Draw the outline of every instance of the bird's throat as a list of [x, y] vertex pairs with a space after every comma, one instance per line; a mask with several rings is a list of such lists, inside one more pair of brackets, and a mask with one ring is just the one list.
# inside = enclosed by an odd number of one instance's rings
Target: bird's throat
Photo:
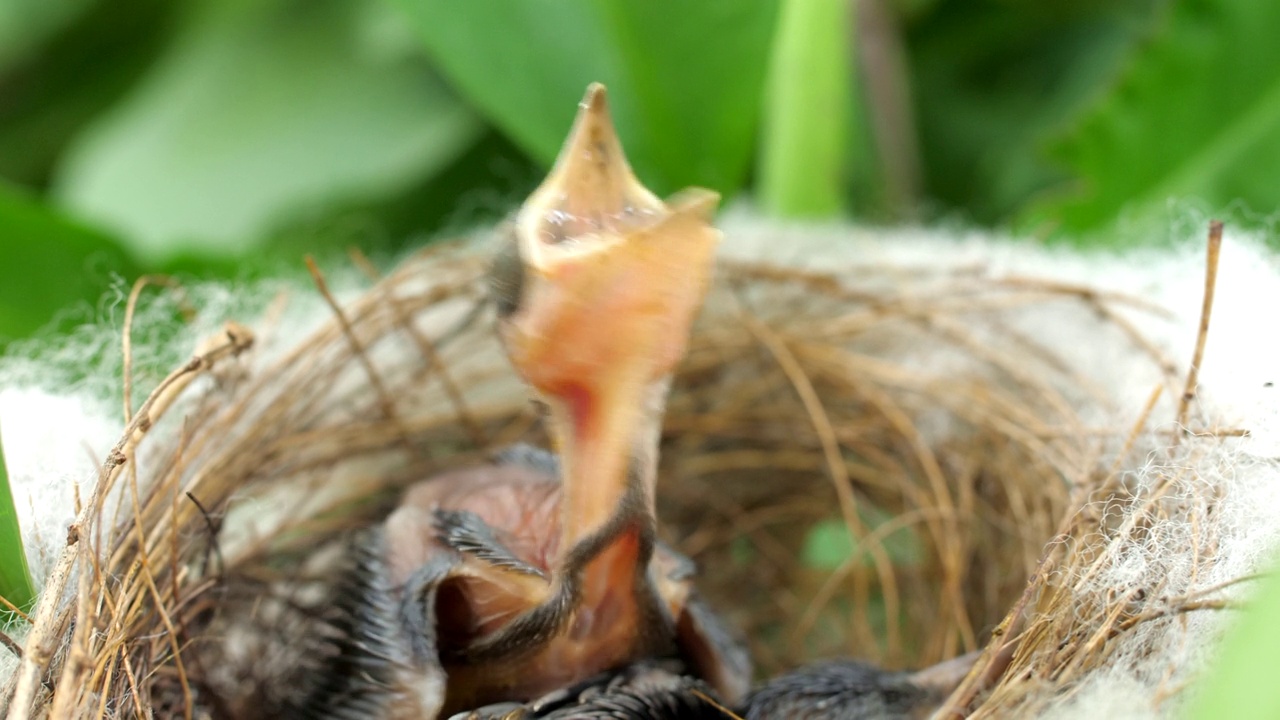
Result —
[[562, 534], [560, 546], [562, 553], [567, 553], [581, 542], [602, 531], [620, 514], [640, 510], [627, 505], [643, 499], [632, 485], [640, 480], [632, 471], [632, 448], [642, 417], [639, 407], [640, 393], [635, 390], [636, 383], [626, 382], [620, 378], [617, 382], [603, 383], [595, 388], [575, 387], [562, 396], [566, 401], [556, 412], [564, 417], [555, 419], [562, 451]]

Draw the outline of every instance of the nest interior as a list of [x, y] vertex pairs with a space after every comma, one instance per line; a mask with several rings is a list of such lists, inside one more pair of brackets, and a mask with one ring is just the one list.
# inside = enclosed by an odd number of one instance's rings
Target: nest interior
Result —
[[[1154, 377], [1171, 377], [1173, 367], [1114, 308], [1156, 314], [1133, 300], [1060, 283], [996, 278], [970, 268], [939, 271], [869, 268], [833, 274], [751, 262], [723, 263], [668, 402], [658, 496], [660, 534], [699, 564], [701, 592], [748, 636], [759, 674], [768, 675], [818, 657], [853, 655], [892, 667], [921, 667], [983, 646], [1037, 609], [1065, 603], [1044, 563], [1089, 567], [1098, 554], [1070, 551], [1071, 538], [1142, 531], [1105, 517], [1067, 512], [1096, 494], [1124, 492], [1110, 462], [1129, 428], [1094, 427], [1077, 411], [1084, 400], [1106, 406], [1105, 392], [1026, 332], [1019, 318], [1029, 308], [1096, 318], [1100, 341], [1121, 344], [1148, 358]], [[21, 666], [2, 699], [21, 712], [60, 718], [146, 714], [227, 717], [271, 716], [306, 689], [305, 658], [328, 652], [322, 628], [346, 537], [387, 514], [403, 487], [517, 441], [545, 444], [538, 408], [504, 360], [482, 286], [487, 259], [470, 248], [421, 253], [300, 333], [278, 311], [214, 336], [150, 394], [108, 460], [49, 588], [62, 602], [42, 603]], [[1103, 661], [1106, 650], [1075, 639], [1090, 617], [1107, 617], [1113, 607], [1073, 608], [1022, 628], [1024, 664], [1032, 646], [1075, 650], [1031, 673], [1041, 677]], [[971, 711], [1024, 701], [1012, 681], [964, 698]], [[1112, 629], [1136, 615], [1116, 615]]]

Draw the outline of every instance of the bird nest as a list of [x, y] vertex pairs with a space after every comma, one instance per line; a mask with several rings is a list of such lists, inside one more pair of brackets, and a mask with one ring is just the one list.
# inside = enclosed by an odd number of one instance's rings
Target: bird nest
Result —
[[[1132, 460], [1146, 417], [1133, 416], [1133, 425], [1100, 427], [1081, 410], [1111, 402], [1095, 380], [1027, 332], [1028, 312], [1085, 318], [1098, 329], [1094, 340], [1145, 357], [1154, 377], [1174, 382], [1174, 368], [1132, 320], [1161, 314], [1137, 299], [1046, 280], [1000, 275], [978, 265], [939, 269], [852, 265], [828, 272], [740, 259], [722, 262], [674, 385], [664, 425], [658, 500], [660, 536], [697, 562], [699, 590], [747, 636], [761, 677], [822, 657], [853, 654], [890, 667], [921, 667], [971, 650], [988, 650], [950, 702], [974, 717], [1036, 711], [1044, 701], [1034, 690], [1108, 663], [1111, 638], [1194, 607], [1202, 598], [1172, 598], [1160, 587], [1117, 588], [1109, 599], [1072, 591], [1163, 515], [1186, 511], [1163, 501], [1181, 479], [1171, 471], [1163, 482], [1128, 483], [1117, 470]], [[323, 282], [266, 306], [249, 327], [232, 324], [210, 338], [138, 405], [82, 507], [36, 613], [20, 666], [1, 700], [18, 717], [269, 717], [305, 679], [306, 657], [323, 650], [316, 623], [328, 612], [326, 588], [342, 575], [334, 550], [351, 533], [386, 516], [405, 486], [517, 442], [546, 445], [540, 412], [500, 352], [483, 283], [488, 255], [468, 245], [419, 253], [353, 297], [334, 298]], [[320, 298], [329, 306], [324, 318], [300, 330], [287, 307]]]

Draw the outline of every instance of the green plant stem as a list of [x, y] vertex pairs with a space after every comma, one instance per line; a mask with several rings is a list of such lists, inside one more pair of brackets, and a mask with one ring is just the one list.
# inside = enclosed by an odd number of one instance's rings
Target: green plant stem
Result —
[[759, 200], [769, 214], [790, 217], [828, 217], [838, 214], [844, 206], [847, 152], [852, 89], [852, 4], [847, 0], [785, 0], [774, 39], [766, 88], [760, 164]]

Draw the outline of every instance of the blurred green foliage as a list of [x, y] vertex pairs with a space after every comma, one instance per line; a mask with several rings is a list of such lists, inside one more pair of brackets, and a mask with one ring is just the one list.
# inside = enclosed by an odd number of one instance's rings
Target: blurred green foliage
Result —
[[3, 250], [3, 262], [0, 267], [0, 336], [21, 337], [31, 334], [52, 322], [54, 313], [85, 299], [96, 300], [115, 277], [137, 275], [138, 267], [115, 238], [59, 215], [20, 189], [0, 182], [0, 246]]
[[1280, 588], [1280, 574], [1274, 571], [1259, 582], [1253, 606], [1246, 610], [1225, 639], [1222, 653], [1195, 699], [1187, 716], [1193, 720], [1216, 720], [1223, 717], [1238, 720], [1270, 720], [1280, 716], [1280, 684], [1274, 683], [1274, 673], [1280, 658]]
[[648, 0], [639, 3], [632, 0], [470, 0], [465, 3], [416, 0], [395, 0], [405, 11], [437, 66], [470, 101], [540, 164], [549, 164], [558, 152], [585, 87], [594, 80], [609, 87], [611, 108], [635, 170], [655, 191], [666, 195], [689, 185], [702, 185], [728, 193], [739, 189], [745, 181], [752, 152], [767, 56], [778, 7], [777, 0]]
[[110, 283], [155, 270], [224, 277], [295, 264], [304, 252], [337, 252], [352, 244], [382, 255], [504, 215], [532, 187], [555, 155], [586, 83], [606, 82], [618, 126], [637, 172], [661, 194], [701, 184], [780, 216], [824, 218], [839, 215], [876, 222], [949, 220], [1110, 243], [1116, 221], [1159, 216], [1171, 198], [1270, 214], [1280, 173], [1280, 51], [1270, 32], [1280, 25], [1280, 6], [1268, 0], [1109, 0], [1041, 4], [1024, 0], [539, 0], [204, 0], [0, 0], [0, 253], [0, 343], [27, 336], [73, 302], [94, 303]]
[[1163, 210], [1169, 198], [1194, 197], [1216, 208], [1236, 201], [1266, 213], [1274, 212], [1277, 202], [1277, 173], [1280, 168], [1280, 43], [1275, 35], [1280, 27], [1280, 3], [1249, 0], [1179, 0], [1162, 13], [1158, 34], [1135, 56], [1121, 81], [1051, 145], [1050, 151], [1070, 168], [1074, 177], [1061, 198], [1033, 205], [1033, 214], [1073, 232], [1088, 232], [1104, 225], [1123, 211], [1137, 216]]
[[314, 0], [304, 5], [253, 0], [210, 0], [195, 4], [171, 39], [169, 49], [131, 92], [128, 101], [110, 111], [66, 149], [51, 192], [62, 206], [115, 228], [145, 257], [162, 257], [175, 241], [225, 253], [243, 253], [276, 220], [329, 199], [380, 197], [403, 189], [417, 177], [434, 174], [458, 157], [481, 134], [480, 120], [427, 71], [394, 32], [384, 31], [390, 9], [378, 4], [348, 0]]
[[[1052, 157], [1049, 151], [1054, 141], [1075, 129], [1088, 112], [1119, 91], [1132, 66], [1146, 54], [1146, 43], [1166, 32], [1164, 16], [1171, 4], [1166, 0], [1082, 0], [1068, 4], [978, 0], [974, 2], [938, 2], [908, 26], [906, 44], [919, 141], [924, 198], [932, 213], [955, 214], [985, 224], [1020, 221], [1027, 206], [1042, 195], [1074, 183], [1065, 163], [1071, 157]], [[1224, 36], [1220, 41], [1224, 48], [1231, 40]]]

